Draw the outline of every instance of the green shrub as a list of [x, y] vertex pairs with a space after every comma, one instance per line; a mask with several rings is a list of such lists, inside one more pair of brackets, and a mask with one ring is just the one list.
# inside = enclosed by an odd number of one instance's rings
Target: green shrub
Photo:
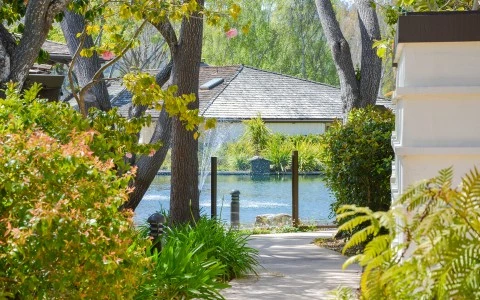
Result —
[[[27, 93], [23, 99], [11, 88], [7, 93], [7, 99], [0, 99], [0, 222], [0, 295], [8, 295], [20, 299], [67, 299], [132, 298], [150, 261], [145, 254], [147, 240], [140, 238], [133, 225], [131, 212], [118, 212], [118, 207], [126, 201], [128, 196], [128, 182], [132, 179], [133, 169], [120, 176], [114, 162], [122, 159], [122, 153], [108, 152], [112, 159], [102, 159], [95, 155], [91, 146], [100, 139], [95, 140], [96, 131], [71, 130], [72, 123], [86, 125], [71, 109], [61, 104], [36, 102], [34, 93]], [[96, 149], [108, 148], [109, 142], [105, 140], [106, 144]]]
[[306, 137], [305, 138], [298, 140], [294, 149], [298, 150], [299, 160], [299, 171], [304, 172], [321, 171], [321, 163], [320, 159], [323, 149], [321, 143], [315, 143]]
[[393, 208], [386, 212], [374, 212], [367, 207], [346, 206], [341, 208], [338, 218], [349, 219], [353, 214], [358, 216], [344, 223], [340, 229], [349, 230], [365, 224], [365, 229], [354, 234], [343, 250], [367, 241], [373, 236], [363, 253], [350, 258], [344, 266], [357, 262], [364, 268], [361, 279], [361, 289], [362, 299], [480, 299], [480, 210], [480, 173], [475, 169], [464, 177], [460, 186], [455, 189], [451, 187], [453, 173], [451, 168], [440, 171], [437, 177], [423, 182], [411, 188], [398, 199]]
[[224, 299], [218, 292], [222, 289], [229, 286], [223, 283], [220, 279], [224, 271], [225, 266], [216, 259], [210, 255], [211, 249], [202, 244], [197, 245], [194, 235], [195, 231], [178, 232], [166, 231], [169, 236], [165, 245], [160, 253], [155, 251], [152, 255], [154, 266], [154, 270], [144, 275], [148, 279], [139, 289], [135, 299]]
[[213, 250], [210, 254], [221, 262], [225, 266], [225, 271], [222, 278], [227, 281], [248, 274], [255, 273], [254, 269], [258, 264], [256, 258], [258, 251], [247, 246], [248, 236], [240, 233], [236, 230], [226, 229], [224, 225], [218, 220], [202, 217], [193, 229], [196, 234], [196, 240], [197, 244], [203, 244], [208, 248]]
[[227, 169], [230, 170], [250, 170], [250, 160], [255, 154], [255, 150], [254, 152], [252, 145], [248, 141], [244, 140], [240, 140], [240, 141], [228, 144], [225, 152], [226, 157]]
[[254, 268], [259, 264], [256, 259], [257, 251], [247, 246], [247, 237], [234, 230], [225, 229], [221, 222], [203, 217], [194, 225], [184, 225], [168, 229], [164, 240], [165, 246], [160, 254], [154, 254], [155, 267], [153, 273], [145, 276], [150, 279], [141, 287], [137, 298], [142, 299], [156, 298], [163, 299], [222, 299], [218, 291], [228, 286], [224, 282], [246, 274], [255, 272]]
[[256, 118], [253, 118], [249, 120], [243, 121], [246, 127], [246, 131], [243, 138], [250, 142], [254, 146], [255, 155], [259, 155], [265, 149], [268, 139], [271, 134], [271, 132], [265, 124], [259, 114]]
[[277, 133], [270, 136], [262, 153], [264, 157], [270, 161], [272, 165], [272, 171], [277, 172], [284, 172], [291, 164], [292, 149], [294, 148], [294, 145], [287, 139], [285, 135], [279, 134]]
[[391, 147], [391, 133], [394, 128], [394, 114], [390, 111], [383, 111], [370, 106], [364, 109], [355, 109], [350, 112], [347, 123], [335, 122], [329, 130], [323, 135], [324, 147], [321, 157], [326, 183], [333, 193], [336, 199], [332, 206], [333, 213], [341, 206], [347, 204], [354, 204], [360, 206], [366, 206], [374, 210], [387, 210], [391, 202], [390, 184], [391, 164], [393, 157], [393, 151]]

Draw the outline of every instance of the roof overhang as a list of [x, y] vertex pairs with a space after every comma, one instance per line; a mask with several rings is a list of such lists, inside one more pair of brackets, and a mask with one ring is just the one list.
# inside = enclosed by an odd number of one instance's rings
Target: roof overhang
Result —
[[424, 12], [408, 13], [404, 16], [400, 16], [398, 20], [394, 48], [394, 54], [393, 65], [396, 66], [402, 49], [402, 44], [409, 43], [449, 42], [467, 42], [480, 41], [480, 11], [449, 11], [447, 12]]

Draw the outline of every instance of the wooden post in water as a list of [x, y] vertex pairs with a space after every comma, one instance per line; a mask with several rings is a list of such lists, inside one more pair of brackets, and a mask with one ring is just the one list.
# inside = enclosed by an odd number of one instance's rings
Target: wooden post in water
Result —
[[217, 157], [211, 157], [211, 218], [213, 219], [217, 217]]
[[299, 190], [298, 181], [299, 176], [298, 171], [298, 152], [299, 151], [295, 150], [292, 155], [292, 218], [293, 226], [296, 227], [299, 225], [299, 198], [298, 194]]

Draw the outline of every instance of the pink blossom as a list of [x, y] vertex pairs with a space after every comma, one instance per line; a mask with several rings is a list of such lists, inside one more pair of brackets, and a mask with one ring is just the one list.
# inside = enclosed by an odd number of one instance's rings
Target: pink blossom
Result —
[[130, 153], [126, 153], [125, 155], [128, 159], [132, 158], [132, 154]]
[[226, 32], [226, 36], [228, 40], [229, 39], [236, 37], [238, 34], [238, 32], [236, 28], [232, 28]]
[[110, 60], [114, 58], [115, 56], [113, 52], [109, 51], [104, 51], [102, 54], [102, 58], [105, 60]]
[[151, 149], [148, 155], [150, 157], [151, 157], [156, 153], [155, 149]]

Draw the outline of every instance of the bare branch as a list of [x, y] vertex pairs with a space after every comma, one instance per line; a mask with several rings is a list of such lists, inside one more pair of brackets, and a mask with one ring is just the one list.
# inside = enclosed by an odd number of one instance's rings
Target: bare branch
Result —
[[131, 40], [126, 47], [125, 46], [121, 53], [116, 56], [116, 57], [105, 64], [97, 71], [89, 83], [88, 83], [83, 87], [81, 88], [80, 93], [80, 98], [84, 99], [83, 98], [88, 91], [98, 80], [106, 69], [118, 61], [132, 46], [137, 36], [139, 35], [143, 28], [147, 23], [147, 21], [143, 21], [141, 25], [137, 28]]
[[178, 39], [174, 29], [171, 23], [167, 18], [163, 21], [155, 24], [151, 24], [160, 32], [167, 43], [170, 49], [171, 55], [173, 57], [177, 50], [176, 51], [178, 44]]

